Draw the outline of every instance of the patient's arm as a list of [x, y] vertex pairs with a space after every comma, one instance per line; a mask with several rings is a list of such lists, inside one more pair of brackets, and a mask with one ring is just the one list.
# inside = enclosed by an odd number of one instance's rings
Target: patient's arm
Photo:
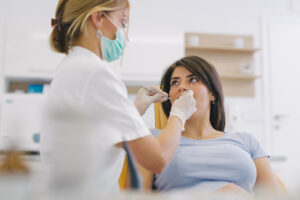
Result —
[[142, 176], [143, 183], [143, 187], [144, 191], [150, 191], [152, 190], [152, 186], [154, 178], [154, 174], [148, 170], [144, 168], [140, 165], [138, 165], [138, 169]]
[[266, 157], [262, 157], [264, 158], [259, 158], [254, 160], [255, 166], [256, 164], [257, 173], [257, 177], [255, 185], [255, 189], [262, 189], [267, 191], [265, 192], [280, 192], [281, 190], [277, 181], [272, 171], [272, 169], [268, 158]]
[[251, 194], [244, 190], [244, 189], [233, 183], [230, 183], [226, 185], [219, 189], [214, 192], [217, 193], [223, 193], [237, 195], [237, 196], [247, 198], [251, 196]]

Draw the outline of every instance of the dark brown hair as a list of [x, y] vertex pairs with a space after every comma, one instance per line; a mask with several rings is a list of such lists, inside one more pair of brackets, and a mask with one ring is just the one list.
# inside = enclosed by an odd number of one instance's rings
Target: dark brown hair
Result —
[[[175, 69], [180, 66], [184, 67], [194, 75], [200, 79], [212, 93], [215, 98], [215, 102], [211, 102], [210, 109], [210, 121], [213, 128], [219, 131], [224, 131], [225, 125], [224, 97], [223, 92], [222, 85], [219, 77], [214, 67], [209, 63], [205, 60], [199, 57], [195, 56], [187, 56], [177, 61], [168, 68], [162, 78], [161, 83], [161, 89], [169, 94], [170, 89], [170, 85], [171, 77]], [[168, 118], [170, 113], [171, 108], [171, 104], [170, 100], [169, 100], [162, 103], [163, 110]]]

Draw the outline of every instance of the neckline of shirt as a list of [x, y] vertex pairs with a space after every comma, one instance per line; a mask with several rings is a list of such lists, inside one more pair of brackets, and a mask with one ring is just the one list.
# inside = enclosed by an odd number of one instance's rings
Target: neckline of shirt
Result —
[[181, 138], [188, 140], [196, 141], [203, 142], [207, 142], [217, 140], [219, 140], [223, 138], [229, 134], [225, 131], [224, 130], [224, 134], [221, 136], [216, 138], [208, 139], [203, 139], [205, 140], [192, 138], [184, 137], [185, 136], [181, 135]]
[[91, 58], [92, 59], [98, 60], [99, 62], [103, 62], [103, 60], [97, 55], [93, 52], [86, 48], [79, 46], [73, 46], [70, 50], [69, 55], [74, 54], [85, 55]]

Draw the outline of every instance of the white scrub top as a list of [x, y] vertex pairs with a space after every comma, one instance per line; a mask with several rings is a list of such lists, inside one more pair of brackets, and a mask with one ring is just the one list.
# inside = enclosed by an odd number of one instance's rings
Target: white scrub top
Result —
[[95, 173], [89, 176], [96, 178], [97, 188], [109, 191], [114, 191], [119, 190], [118, 181], [122, 168], [125, 154], [124, 150], [115, 146], [119, 142], [132, 140], [149, 135], [149, 131], [134, 105], [128, 98], [127, 89], [121, 80], [117, 77], [109, 66], [107, 62], [101, 60], [96, 54], [82, 47], [75, 46], [61, 63], [49, 89], [44, 107], [42, 131], [41, 136], [41, 152], [42, 160], [51, 165], [57, 162], [55, 170], [75, 171], [73, 174], [94, 168]]

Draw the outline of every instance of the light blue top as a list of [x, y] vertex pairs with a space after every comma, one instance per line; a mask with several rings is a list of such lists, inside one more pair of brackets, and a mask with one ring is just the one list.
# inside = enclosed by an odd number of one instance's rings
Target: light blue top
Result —
[[[226, 133], [222, 137], [206, 140], [200, 140], [190, 139], [182, 136], [180, 142], [179, 146], [171, 162], [167, 166], [161, 174], [155, 176], [154, 184], [158, 191], [167, 191], [175, 189], [193, 188], [196, 187], [197, 191], [210, 192], [214, 191], [224, 186], [229, 183], [233, 183], [241, 187], [247, 191], [252, 192], [256, 179], [256, 168], [253, 160], [259, 158], [268, 156], [263, 150], [258, 141], [252, 135], [245, 133]], [[153, 130], [150, 131], [156, 136], [160, 133], [160, 130]]]

